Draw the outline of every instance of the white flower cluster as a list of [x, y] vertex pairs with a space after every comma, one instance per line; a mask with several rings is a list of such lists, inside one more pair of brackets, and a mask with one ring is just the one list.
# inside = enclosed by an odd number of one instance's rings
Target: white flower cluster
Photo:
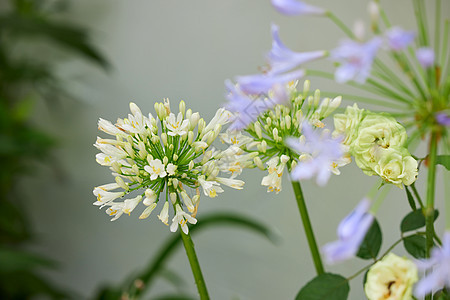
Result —
[[[94, 146], [101, 151], [95, 158], [100, 165], [109, 166], [116, 181], [96, 187], [93, 192], [97, 199], [94, 205], [108, 208], [105, 212], [116, 220], [124, 213], [129, 215], [141, 201], [146, 206], [139, 218], [146, 219], [156, 207], [164, 190], [166, 195], [162, 209], [158, 217], [164, 224], [168, 225], [170, 205], [173, 207], [174, 215], [170, 229], [173, 233], [180, 225], [184, 233], [188, 232], [187, 222], [194, 224], [200, 198], [200, 186], [206, 196], [213, 197], [222, 192], [221, 184], [237, 189], [242, 189], [244, 182], [235, 178], [243, 168], [251, 164], [252, 155], [245, 155], [233, 145], [223, 151], [213, 149], [211, 145], [221, 132], [222, 126], [230, 121], [231, 113], [222, 108], [218, 110], [212, 120], [207, 124], [197, 112], [193, 113], [191, 109], [186, 110], [184, 101], [180, 101], [178, 115], [171, 112], [169, 100], [165, 100], [164, 103], [155, 103], [156, 118], [151, 115], [144, 116], [136, 104], [130, 103], [131, 114], [125, 119], [118, 119], [115, 125], [105, 119], [99, 119], [98, 129], [116, 138], [112, 139], [98, 138]], [[219, 177], [219, 172], [232, 173], [230, 178]], [[138, 196], [118, 201], [129, 193], [134, 193]]]
[[[274, 105], [272, 110], [267, 110], [259, 115], [256, 121], [249, 124], [245, 131], [250, 134], [252, 138], [241, 135], [239, 146], [248, 153], [254, 155], [252, 164], [262, 170], [266, 170], [270, 173], [262, 179], [261, 184], [267, 187], [268, 192], [280, 192], [282, 188], [282, 176], [286, 166], [290, 172], [296, 168], [303, 173], [308, 176], [295, 172], [291, 174], [294, 180], [310, 178], [317, 175], [319, 184], [326, 182], [330, 173], [339, 174], [338, 168], [350, 162], [350, 156], [342, 157], [341, 153], [346, 152], [340, 149], [343, 145], [338, 141], [333, 140], [328, 152], [313, 148], [323, 148], [327, 143], [331, 134], [328, 130], [324, 129], [325, 125], [322, 120], [329, 116], [341, 104], [341, 97], [321, 99], [319, 90], [315, 91], [313, 95], [309, 95], [310, 81], [305, 81], [302, 93], [296, 90], [297, 82], [291, 82], [284, 88], [289, 100], [285, 103]], [[303, 129], [307, 126], [315, 128], [308, 131], [309, 135], [305, 134]], [[317, 134], [312, 131], [321, 131], [320, 137], [313, 141]], [[269, 98], [276, 91], [269, 91]], [[300, 174], [298, 178], [294, 178], [296, 173]], [[285, 144], [290, 137], [291, 143]], [[241, 120], [244, 112], [240, 112]], [[301, 146], [297, 147], [298, 142]]]

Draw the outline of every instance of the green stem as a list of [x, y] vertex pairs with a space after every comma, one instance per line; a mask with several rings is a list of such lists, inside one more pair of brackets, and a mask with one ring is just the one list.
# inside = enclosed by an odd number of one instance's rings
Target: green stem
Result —
[[351, 30], [335, 15], [330, 11], [327, 11], [326, 16], [338, 26], [347, 36], [353, 39], [355, 39], [355, 36]]
[[434, 203], [435, 187], [436, 167], [437, 145], [437, 136], [436, 132], [432, 132], [431, 136], [429, 153], [428, 168], [427, 191], [426, 208], [425, 212], [426, 224], [426, 256], [430, 258], [430, 251], [433, 246], [434, 228]]
[[309, 246], [313, 260], [317, 274], [319, 275], [324, 273], [324, 270], [320, 254], [317, 245], [309, 217], [301, 187], [299, 182], [295, 181], [291, 181], [294, 191], [297, 203], [305, 232]]
[[180, 232], [186, 252], [197, 287], [200, 297], [200, 299], [210, 299], [202, 273], [198, 260], [194, 247], [194, 244], [191, 238], [190, 233], [186, 234], [183, 233], [180, 227]]

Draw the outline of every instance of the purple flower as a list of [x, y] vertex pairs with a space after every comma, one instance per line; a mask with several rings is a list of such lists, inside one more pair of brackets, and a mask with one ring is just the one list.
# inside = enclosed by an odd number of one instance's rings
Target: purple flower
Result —
[[449, 125], [450, 127], [450, 115], [448, 113], [444, 112], [440, 112], [436, 114], [436, 121], [440, 124], [448, 127]]
[[272, 109], [277, 103], [277, 97], [274, 97], [274, 99], [267, 99], [263, 100], [259, 98], [254, 99], [244, 93], [230, 81], [226, 81], [225, 84], [228, 92], [226, 96], [228, 102], [225, 108], [234, 114], [234, 118], [233, 122], [230, 126], [229, 130], [241, 130], [247, 127], [251, 123], [257, 119], [259, 115], [267, 110]]
[[278, 33], [279, 27], [273, 23], [271, 28], [272, 32], [272, 39], [273, 37], [272, 47], [271, 51], [267, 54], [267, 58], [271, 67], [270, 73], [275, 74], [283, 72], [288, 71], [302, 64], [325, 56], [327, 51], [318, 51], [299, 53], [300, 52], [295, 52], [286, 47], [281, 41]]
[[416, 56], [419, 62], [422, 66], [423, 68], [427, 68], [433, 65], [435, 57], [433, 49], [428, 47], [423, 47], [416, 50]]
[[359, 83], [364, 83], [369, 75], [373, 61], [378, 50], [382, 43], [382, 38], [376, 37], [366, 43], [361, 43], [351, 40], [345, 40], [335, 49], [331, 53], [331, 59], [342, 64], [336, 69], [335, 76], [335, 80], [339, 83], [344, 83], [350, 80], [354, 80]]
[[271, 0], [272, 4], [277, 11], [285, 15], [291, 16], [296, 15], [321, 15], [325, 14], [325, 10], [321, 8], [307, 4], [303, 2], [294, 0]]
[[450, 287], [450, 231], [446, 231], [444, 234], [441, 248], [434, 248], [429, 259], [416, 262], [418, 268], [424, 270], [428, 270], [432, 269], [433, 270], [429, 273], [417, 283], [415, 290], [415, 296], [419, 298], [423, 298], [427, 294], [439, 288]]
[[388, 45], [391, 49], [395, 51], [399, 51], [405, 49], [409, 44], [413, 42], [416, 35], [415, 32], [411, 31], [406, 31], [399, 27], [392, 27], [386, 34]]
[[346, 216], [340, 223], [337, 229], [338, 240], [324, 245], [321, 250], [324, 255], [327, 262], [331, 264], [351, 258], [357, 253], [362, 242], [374, 219], [374, 216], [367, 212], [372, 204], [369, 199], [364, 198], [349, 215]]
[[305, 71], [300, 69], [295, 71], [288, 73], [278, 75], [270, 74], [260, 74], [241, 76], [237, 76], [236, 80], [240, 88], [244, 93], [249, 94], [255, 94], [257, 95], [262, 94], [266, 94], [277, 84], [284, 84], [302, 77], [305, 75]]
[[300, 159], [300, 161], [291, 174], [291, 178], [296, 181], [304, 179], [309, 179], [316, 176], [316, 183], [321, 186], [323, 186], [327, 183], [332, 171], [332, 164], [340, 161], [343, 156], [342, 146], [340, 140], [331, 138], [331, 137], [328, 131], [323, 131], [321, 135], [316, 133], [307, 122], [303, 122], [302, 129], [302, 133], [305, 138], [303, 142], [296, 139], [291, 139], [287, 140], [287, 145], [295, 151], [303, 154], [304, 159]]

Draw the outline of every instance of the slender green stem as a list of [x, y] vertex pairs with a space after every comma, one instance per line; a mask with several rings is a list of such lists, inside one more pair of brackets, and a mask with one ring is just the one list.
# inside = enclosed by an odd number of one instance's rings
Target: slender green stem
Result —
[[423, 201], [422, 201], [420, 196], [415, 186], [415, 184], [414, 182], [411, 186], [413, 192], [420, 205], [423, 210], [424, 208], [424, 206]]
[[183, 242], [189, 261], [194, 277], [200, 297], [202, 300], [206, 299], [210, 299], [202, 273], [198, 260], [194, 247], [194, 244], [191, 238], [190, 233], [186, 234], [183, 233], [180, 227], [180, 233], [182, 237]]
[[434, 38], [435, 44], [434, 48], [435, 52], [435, 57], [438, 58], [439, 58], [439, 52], [440, 48], [439, 41], [440, 43], [440, 38], [441, 16], [441, 0], [436, 0], [435, 3], [436, 7], [435, 5], [435, 33]]
[[294, 191], [297, 203], [305, 232], [309, 246], [313, 260], [317, 274], [319, 275], [324, 273], [324, 270], [320, 254], [317, 245], [309, 217], [301, 187], [299, 182], [295, 181], [291, 181]]
[[351, 30], [335, 15], [330, 11], [327, 11], [327, 12], [326, 16], [336, 24], [347, 36], [353, 39], [355, 39], [355, 36]]
[[434, 132], [432, 132], [430, 142], [428, 165], [427, 193], [426, 206], [425, 214], [426, 220], [426, 254], [429, 258], [432, 246], [433, 248], [434, 226], [434, 203], [435, 187], [436, 167], [437, 145], [437, 134]]

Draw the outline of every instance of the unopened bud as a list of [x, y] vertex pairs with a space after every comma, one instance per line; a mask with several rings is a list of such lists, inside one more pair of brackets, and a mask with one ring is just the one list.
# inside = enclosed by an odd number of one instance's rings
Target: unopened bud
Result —
[[262, 133], [261, 126], [259, 122], [260, 121], [256, 121], [254, 124], [254, 128], [255, 132], [259, 139], [260, 138], [261, 140], [262, 136]]
[[262, 161], [259, 156], [255, 157], [254, 157], [253, 161], [256, 166], [261, 170], [265, 170], [264, 166], [262, 162]]
[[127, 191], [129, 190], [129, 187], [120, 176], [116, 176], [115, 179], [116, 183], [123, 189]]
[[182, 99], [179, 104], [179, 112], [182, 114], [183, 118], [184, 118], [186, 106], [184, 101]]

